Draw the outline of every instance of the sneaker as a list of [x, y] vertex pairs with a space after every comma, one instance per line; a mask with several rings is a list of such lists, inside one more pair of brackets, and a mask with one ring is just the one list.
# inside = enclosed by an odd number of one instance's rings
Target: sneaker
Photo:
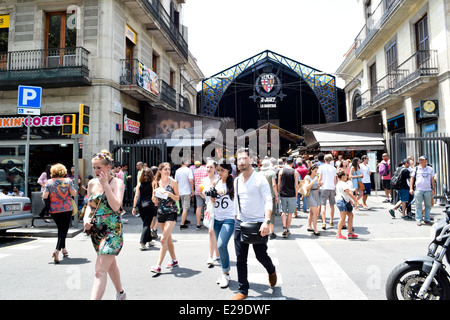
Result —
[[389, 212], [392, 217], [395, 218], [395, 213], [393, 209], [389, 209]]
[[168, 263], [170, 264], [167, 264], [166, 268], [169, 269], [171, 269], [178, 266], [178, 260], [170, 260], [172, 261]]
[[148, 249], [145, 244], [141, 243], [140, 246], [140, 251], [144, 251]]
[[389, 200], [391, 199], [387, 198], [382, 202], [384, 203], [388, 203], [391, 201]]
[[230, 278], [230, 276], [226, 274], [223, 274], [220, 280], [219, 285], [222, 288], [227, 288], [229, 284]]
[[287, 230], [284, 228], [282, 233], [282, 237], [285, 238], [287, 237]]
[[357, 239], [358, 237], [358, 235], [354, 233], [349, 233], [348, 235], [348, 239]]
[[157, 274], [161, 273], [161, 267], [157, 266], [155, 266], [151, 268], [151, 272]]
[[269, 239], [273, 240], [274, 239], [278, 236], [274, 233], [270, 233], [272, 234], [269, 234]]
[[125, 291], [121, 291], [123, 292], [117, 292], [116, 295], [116, 300], [127, 300], [127, 296]]
[[290, 230], [287, 230], [286, 237], [286, 238], [290, 236], [291, 234]]
[[340, 239], [344, 239], [342, 240], [348, 239], [346, 237], [341, 234], [335, 236], [337, 237], [335, 238]]
[[147, 248], [149, 248], [155, 246], [155, 242], [152, 240], [147, 243]]
[[180, 230], [185, 229], [189, 228], [188, 227], [186, 224], [186, 222], [184, 225], [180, 225]]
[[211, 266], [212, 265], [214, 264], [214, 259], [210, 258], [208, 258], [206, 264]]
[[200, 231], [201, 229], [201, 225], [197, 225], [196, 228], [197, 231]]

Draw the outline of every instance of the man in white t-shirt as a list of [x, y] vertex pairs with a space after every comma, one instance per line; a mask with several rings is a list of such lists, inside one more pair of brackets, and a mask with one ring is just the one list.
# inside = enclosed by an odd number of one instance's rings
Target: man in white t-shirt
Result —
[[191, 198], [193, 195], [193, 181], [194, 177], [192, 171], [188, 166], [189, 164], [189, 160], [183, 160], [180, 168], [176, 170], [175, 175], [175, 179], [178, 183], [180, 199], [180, 202], [182, 210], [180, 229], [188, 228], [187, 224], [190, 222], [186, 219], [188, 211], [190, 208]]
[[[237, 151], [237, 163], [240, 174], [234, 181], [235, 200], [234, 205], [236, 216], [234, 240], [235, 244], [236, 260], [236, 266], [238, 277], [239, 292], [231, 300], [244, 300], [248, 295], [249, 286], [247, 264], [249, 244], [240, 241], [241, 222], [262, 222], [260, 229], [261, 236], [264, 237], [269, 234], [269, 227], [272, 210], [272, 196], [269, 185], [265, 176], [260, 173], [254, 171], [251, 165], [251, 160], [250, 150], [242, 148]], [[253, 244], [253, 250], [259, 263], [265, 268], [269, 276], [269, 285], [272, 287], [276, 286], [277, 278], [275, 267], [267, 252], [267, 244], [263, 243], [261, 244]]]
[[363, 208], [368, 210], [371, 209], [367, 206], [366, 201], [368, 197], [371, 193], [371, 185], [370, 174], [371, 176], [370, 168], [368, 164], [369, 160], [369, 158], [367, 155], [363, 155], [361, 158], [362, 163], [360, 165], [360, 170], [363, 175], [362, 180], [361, 180], [364, 185], [364, 190], [362, 200], [363, 204]]
[[332, 154], [328, 154], [324, 156], [325, 164], [321, 165], [318, 170], [319, 178], [319, 185], [322, 181], [322, 186], [320, 190], [321, 215], [322, 219], [322, 229], [325, 230], [326, 228], [326, 203], [329, 199], [330, 207], [330, 226], [334, 226], [333, 220], [334, 218], [334, 207], [336, 203], [335, 196], [335, 190], [337, 174], [336, 168], [331, 164], [332, 158]]

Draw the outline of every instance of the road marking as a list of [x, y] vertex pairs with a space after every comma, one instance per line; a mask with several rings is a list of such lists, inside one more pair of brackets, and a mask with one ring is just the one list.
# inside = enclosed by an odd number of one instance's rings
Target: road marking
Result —
[[0, 259], [3, 258], [8, 257], [6, 256], [10, 256], [10, 254], [0, 254]]
[[366, 300], [368, 299], [359, 288], [336, 262], [316, 241], [306, 240], [307, 241], [296, 240], [298, 244], [313, 267], [331, 300]]
[[[267, 272], [263, 273], [248, 273], [248, 280], [251, 286], [252, 283], [262, 284], [265, 285], [269, 285], [268, 274]], [[277, 271], [277, 286], [281, 285], [283, 283], [281, 273], [280, 275]]]
[[[248, 257], [248, 262], [247, 260], [248, 265], [253, 266], [261, 265], [259, 261], [255, 258], [252, 257]], [[278, 266], [279, 265], [279, 261], [278, 258], [275, 258], [271, 257], [272, 262], [274, 266]]]
[[36, 249], [41, 247], [42, 246], [30, 245], [26, 244], [28, 245], [26, 245], [11, 247], [8, 249], [19, 250], [31, 250]]

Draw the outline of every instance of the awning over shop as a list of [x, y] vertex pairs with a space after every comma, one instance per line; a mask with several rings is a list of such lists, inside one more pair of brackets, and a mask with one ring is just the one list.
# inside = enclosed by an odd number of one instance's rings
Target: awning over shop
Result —
[[318, 149], [322, 151], [341, 151], [364, 150], [385, 150], [385, 143], [383, 135], [381, 115], [350, 121], [337, 123], [313, 125], [303, 125], [304, 133], [307, 149]]

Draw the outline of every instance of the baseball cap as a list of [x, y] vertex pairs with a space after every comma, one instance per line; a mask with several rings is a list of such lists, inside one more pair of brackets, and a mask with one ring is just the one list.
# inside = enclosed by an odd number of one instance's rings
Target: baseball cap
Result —
[[427, 160], [429, 159], [425, 156], [423, 155], [419, 157], [419, 160]]

